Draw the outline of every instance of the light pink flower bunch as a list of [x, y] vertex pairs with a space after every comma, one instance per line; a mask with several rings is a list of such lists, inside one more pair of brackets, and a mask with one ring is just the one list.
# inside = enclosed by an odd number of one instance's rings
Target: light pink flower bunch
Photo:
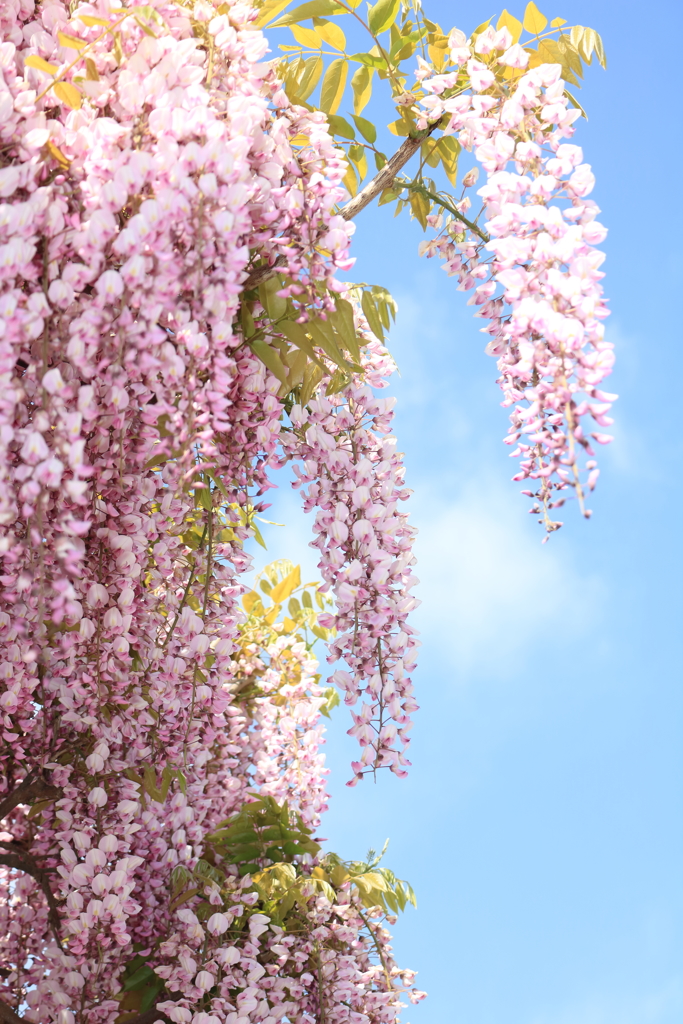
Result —
[[[604, 339], [603, 319], [608, 315], [601, 288], [603, 254], [595, 249], [607, 232], [596, 219], [599, 209], [588, 197], [595, 179], [578, 146], [561, 141], [572, 134], [579, 111], [570, 107], [559, 65], [541, 65], [521, 74], [507, 90], [500, 87], [491, 67], [472, 53], [464, 60], [461, 39], [453, 59], [467, 68], [472, 91], [454, 94], [457, 72], [427, 77], [422, 68], [417, 71], [428, 94], [422, 101], [422, 126], [445, 114], [451, 116], [445, 134], [456, 134], [463, 147], [472, 150], [488, 176], [479, 192], [486, 219], [482, 228], [470, 228], [454, 215], [437, 239], [422, 244], [421, 251], [444, 258], [447, 273], [458, 277], [460, 290], [474, 290], [470, 302], [480, 308], [475, 315], [489, 320], [487, 352], [497, 357], [506, 406], [513, 406], [507, 443], [516, 446], [513, 455], [521, 457], [521, 467], [514, 479], [535, 481], [536, 490], [523, 492], [536, 499], [531, 511], [539, 513], [549, 533], [561, 524], [551, 521], [549, 510], [564, 503], [564, 494], [553, 500], [553, 492], [574, 489], [585, 516], [584, 487], [594, 488], [598, 474], [593, 443], [606, 444], [612, 438], [601, 429], [613, 423], [608, 414], [614, 396], [599, 389], [613, 366], [613, 346]], [[529, 55], [518, 45], [511, 47], [508, 30], [490, 31], [477, 39], [476, 54], [498, 53], [498, 64], [525, 69]], [[456, 211], [470, 220], [470, 199], [465, 196]], [[467, 187], [476, 180], [471, 171], [463, 182]]]
[[320, 617], [321, 624], [337, 629], [337, 637], [331, 642], [329, 660], [343, 659], [349, 669], [338, 669], [331, 678], [345, 693], [345, 702], [353, 707], [362, 696], [363, 701], [350, 732], [362, 746], [361, 760], [352, 763], [355, 784], [364, 774], [385, 766], [400, 777], [405, 777], [411, 713], [417, 709], [411, 679], [418, 643], [406, 617], [419, 603], [409, 592], [414, 583], [412, 545], [415, 532], [399, 506], [410, 494], [404, 483], [404, 469], [395, 438], [389, 435], [394, 400], [375, 396], [371, 388], [383, 388], [395, 366], [384, 347], [368, 332], [366, 323], [359, 317], [359, 328], [367, 343], [362, 354], [364, 377], [335, 394], [313, 400], [306, 409], [295, 405], [290, 414], [293, 430], [283, 432], [283, 446], [295, 462], [295, 487], [306, 485], [304, 507], [308, 511], [318, 508], [314, 528], [317, 538], [311, 544], [322, 552], [319, 567], [326, 585], [334, 592], [337, 614]]

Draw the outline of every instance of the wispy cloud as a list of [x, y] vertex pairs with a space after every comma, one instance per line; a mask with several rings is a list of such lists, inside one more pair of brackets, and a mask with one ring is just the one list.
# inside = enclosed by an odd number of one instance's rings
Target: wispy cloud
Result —
[[630, 999], [619, 997], [597, 996], [571, 1007], [534, 1017], [530, 1024], [678, 1024], [683, 1017], [683, 978], [675, 976], [660, 988], [646, 994]]
[[598, 614], [604, 585], [595, 577], [582, 574], [574, 565], [570, 554], [558, 544], [541, 545], [541, 526], [529, 531], [515, 489], [486, 477], [471, 481], [450, 504], [426, 495], [424, 485], [414, 513], [421, 526], [417, 549], [422, 605], [419, 616], [426, 641], [447, 649], [452, 666], [468, 676], [483, 674], [501, 677], [514, 665], [516, 675], [541, 636], [557, 632], [558, 643], [566, 644], [570, 636], [584, 633]]

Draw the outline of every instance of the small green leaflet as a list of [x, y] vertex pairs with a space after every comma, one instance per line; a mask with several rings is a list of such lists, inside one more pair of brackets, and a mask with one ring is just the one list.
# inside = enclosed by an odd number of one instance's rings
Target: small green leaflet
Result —
[[298, 23], [316, 17], [320, 17], [332, 15], [338, 15], [346, 13], [345, 9], [333, 0], [312, 0], [299, 6], [272, 24], [271, 27], [276, 28]]
[[401, 5], [401, 0], [379, 0], [376, 4], [369, 8], [368, 13], [368, 24], [373, 34], [377, 36], [388, 29], [393, 25], [399, 12]]

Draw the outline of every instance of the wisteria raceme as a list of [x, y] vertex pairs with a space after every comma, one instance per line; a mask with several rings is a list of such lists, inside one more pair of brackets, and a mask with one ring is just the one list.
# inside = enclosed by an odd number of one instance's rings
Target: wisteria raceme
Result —
[[352, 763], [355, 783], [365, 774], [387, 766], [398, 776], [405, 777], [411, 713], [417, 709], [410, 674], [415, 666], [417, 641], [406, 616], [419, 604], [409, 591], [418, 579], [412, 574], [414, 530], [398, 505], [410, 495], [404, 484], [404, 470], [394, 437], [389, 436], [394, 400], [374, 396], [371, 387], [382, 388], [395, 366], [382, 345], [370, 335], [364, 323], [367, 344], [363, 351], [364, 383], [357, 381], [339, 393], [311, 401], [306, 409], [296, 405], [289, 414], [294, 430], [283, 433], [283, 448], [304, 465], [294, 464], [295, 486], [306, 485], [304, 510], [318, 509], [313, 530], [318, 535], [311, 545], [321, 550], [319, 569], [335, 596], [336, 614], [320, 618], [322, 623], [338, 630], [327, 660], [343, 659], [349, 669], [338, 669], [331, 678], [345, 693], [346, 704], [354, 706], [360, 697], [364, 698], [351, 730], [363, 749], [360, 760]]
[[[488, 177], [479, 192], [486, 216], [484, 230], [453, 216], [437, 239], [422, 243], [421, 251], [446, 259], [444, 270], [458, 278], [460, 291], [474, 289], [470, 303], [480, 307], [475, 315], [489, 320], [487, 352], [498, 357], [505, 405], [513, 407], [507, 443], [516, 446], [513, 455], [521, 457], [521, 468], [513, 479], [537, 481], [532, 512], [539, 512], [548, 532], [562, 524], [551, 521], [550, 510], [564, 503], [565, 494], [553, 501], [553, 492], [574, 488], [584, 515], [584, 488], [594, 488], [598, 474], [592, 442], [609, 443], [611, 436], [585, 422], [589, 416], [600, 429], [614, 422], [607, 415], [615, 396], [599, 389], [613, 367], [613, 345], [605, 340], [602, 320], [608, 315], [600, 284], [604, 255], [594, 248], [606, 237], [606, 229], [595, 219], [600, 210], [588, 197], [595, 179], [578, 146], [561, 141], [572, 135], [579, 110], [570, 108], [559, 64], [543, 64], [524, 72], [530, 57], [505, 28], [495, 32], [490, 26], [471, 46], [459, 30], [450, 34], [451, 60], [468, 71], [472, 92], [454, 91], [458, 71], [435, 76], [423, 62], [417, 73], [429, 95], [422, 100], [421, 127], [445, 114], [451, 117], [444, 134], [456, 134], [462, 146], [473, 151]], [[508, 90], [495, 87], [493, 63], [519, 71]], [[467, 218], [472, 202], [465, 196], [452, 212]], [[464, 186], [473, 184], [476, 174], [466, 175]], [[581, 449], [588, 458], [581, 467]]]

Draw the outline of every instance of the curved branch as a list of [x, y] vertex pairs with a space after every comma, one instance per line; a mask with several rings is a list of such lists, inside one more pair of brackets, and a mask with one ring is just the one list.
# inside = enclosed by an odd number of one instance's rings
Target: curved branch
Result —
[[3, 1024], [27, 1024], [26, 1020], [18, 1016], [4, 1001], [0, 1000], [0, 1021]]
[[39, 866], [33, 856], [13, 841], [0, 840], [0, 845], [11, 851], [7, 853], [0, 853], [0, 865], [29, 874], [38, 882], [46, 898], [49, 910], [48, 917], [55, 937], [61, 947], [61, 941], [59, 937], [59, 929], [61, 922], [56, 901], [49, 884], [49, 873]]
[[30, 772], [18, 786], [10, 793], [5, 795], [0, 802], [0, 820], [4, 818], [19, 804], [26, 804], [38, 799], [44, 799], [52, 797], [56, 798], [61, 795], [61, 791], [49, 783], [40, 775]]

